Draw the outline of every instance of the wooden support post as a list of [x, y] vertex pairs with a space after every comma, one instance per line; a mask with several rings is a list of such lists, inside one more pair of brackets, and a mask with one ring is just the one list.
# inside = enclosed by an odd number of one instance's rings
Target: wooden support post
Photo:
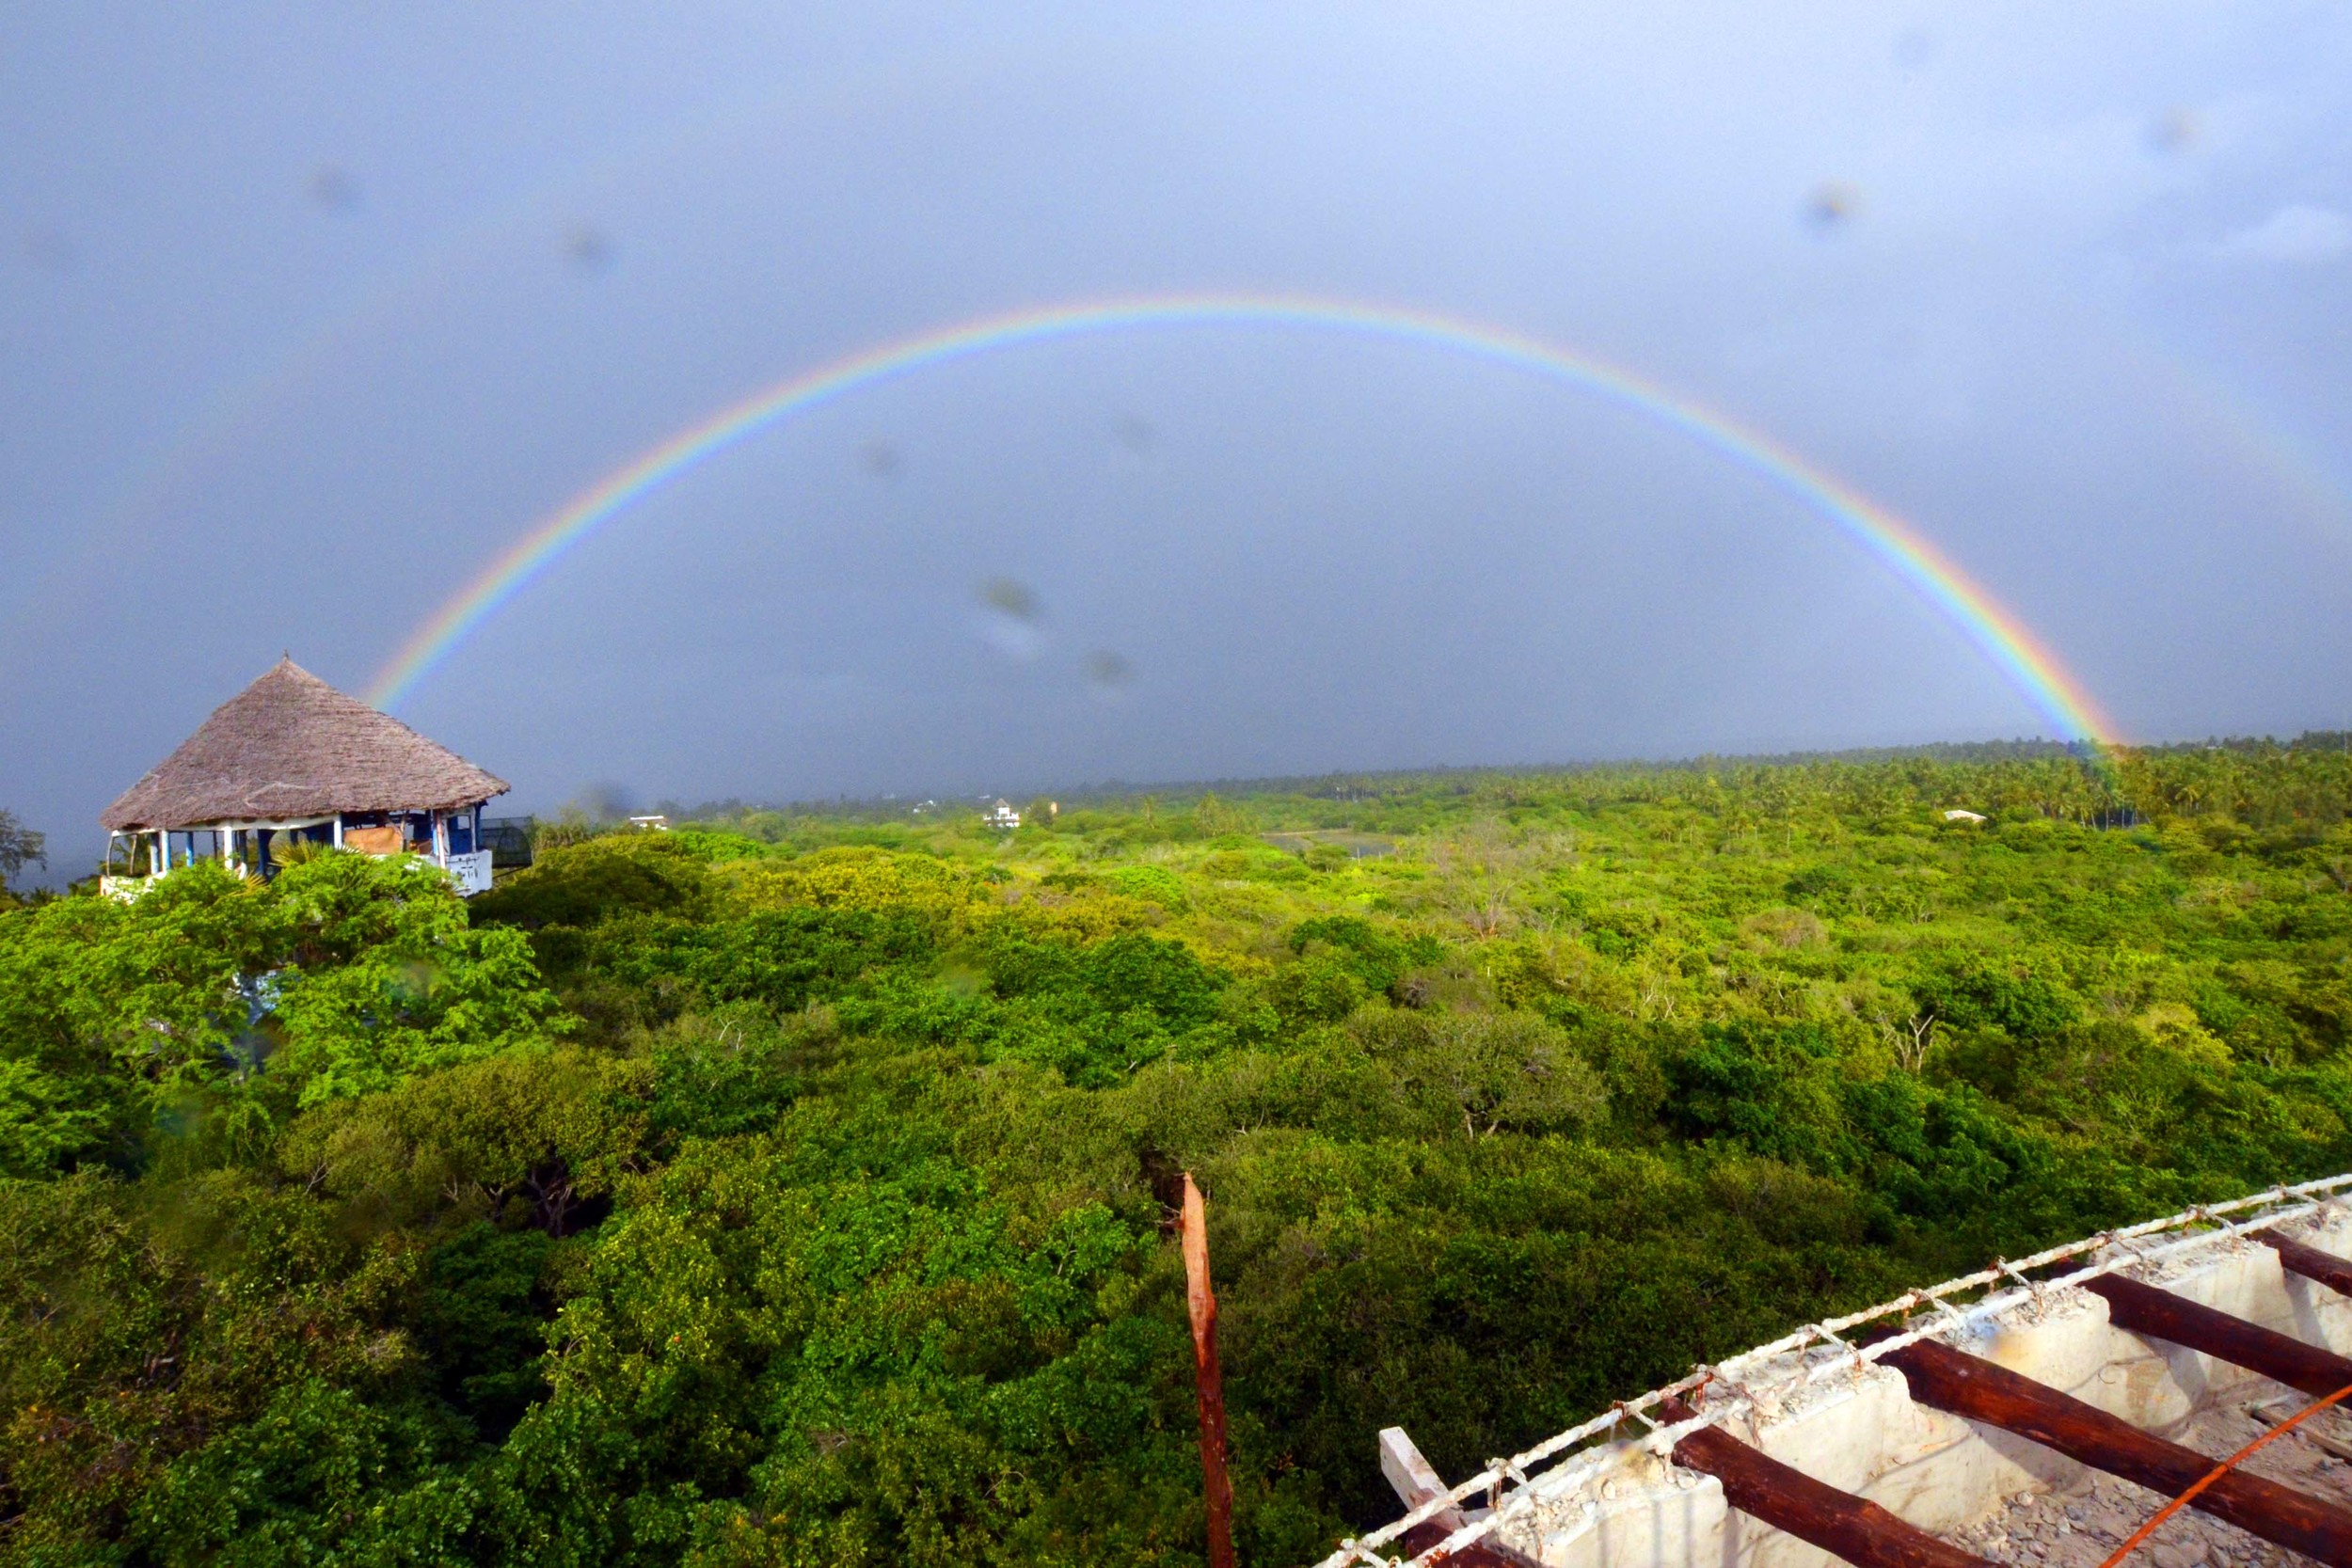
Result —
[[2281, 1263], [2287, 1272], [2311, 1279], [2344, 1295], [2352, 1296], [2352, 1262], [2287, 1237], [2273, 1229], [2266, 1228], [2249, 1233], [2278, 1252]]
[[[1449, 1490], [1402, 1426], [1382, 1429], [1378, 1437], [1381, 1471], [1408, 1511], [1418, 1509]], [[1469, 1521], [1460, 1508], [1451, 1505], [1431, 1517], [1426, 1523], [1437, 1528], [1442, 1537], [1464, 1528]]]
[[1216, 1338], [1216, 1307], [1212, 1288], [1203, 1199], [1189, 1172], [1183, 1176], [1182, 1248], [1187, 1281], [1187, 1303], [1196, 1357], [1200, 1454], [1204, 1477], [1210, 1568], [1235, 1568], [1231, 1533], [1232, 1492], [1227, 1466], [1226, 1425]]
[[2352, 1384], [2352, 1360], [2130, 1278], [2109, 1274], [2083, 1282], [2083, 1288], [2108, 1302], [2110, 1323], [2126, 1331], [2175, 1343], [2251, 1370], [2318, 1398]]
[[[1391, 1427], [1381, 1431], [1378, 1440], [1382, 1472], [1408, 1511], [1417, 1509], [1450, 1490], [1402, 1427]], [[1486, 1512], [1448, 1506], [1406, 1532], [1398, 1544], [1415, 1556], [1432, 1549]], [[1473, 1543], [1441, 1560], [1460, 1568], [1542, 1568], [1538, 1561], [1515, 1548], [1490, 1539]]]
[[[2105, 1412], [1992, 1363], [1929, 1339], [1889, 1354], [1883, 1360], [1903, 1373], [1915, 1401], [2020, 1435], [2169, 1497], [2181, 1495], [2214, 1470], [2217, 1460], [2149, 1434]], [[2337, 1568], [2352, 1568], [2352, 1513], [2240, 1470], [2225, 1473], [2188, 1505]]]
[[[1986, 1560], [1949, 1544], [1912, 1526], [1884, 1508], [1816, 1481], [1712, 1426], [1687, 1434], [1675, 1445], [1672, 1457], [1682, 1466], [1717, 1478], [1731, 1507], [1861, 1568], [1987, 1568]], [[1662, 1401], [1659, 1413], [1669, 1423], [1692, 1419], [1695, 1413], [1682, 1400]]]

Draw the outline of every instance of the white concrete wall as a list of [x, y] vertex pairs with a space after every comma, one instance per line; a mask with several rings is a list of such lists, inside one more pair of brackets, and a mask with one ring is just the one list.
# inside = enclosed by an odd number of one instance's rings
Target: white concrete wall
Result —
[[[1724, 1430], [1817, 1480], [1871, 1499], [1924, 1530], [1946, 1532], [1992, 1513], [2004, 1497], [2022, 1491], [2072, 1486], [2087, 1480], [2080, 1466], [2023, 1439], [1913, 1403], [1899, 1371], [1875, 1366], [1834, 1373], [1806, 1387], [1797, 1381], [1794, 1357], [1747, 1378], [1759, 1416], [1727, 1422]], [[1677, 1468], [1629, 1442], [1581, 1454], [1538, 1477], [1529, 1490], [1530, 1511], [1505, 1510], [1502, 1537], [1554, 1568], [1823, 1568], [1837, 1559], [1727, 1509], [1718, 1481]], [[2110, 1327], [2102, 1299], [2069, 1287], [1995, 1315], [1955, 1344], [2151, 1431], [2166, 1433], [2199, 1410], [2262, 1381], [2241, 1370], [2177, 1347], [2152, 1343]], [[2352, 1301], [2283, 1272], [2273, 1250], [2256, 1242], [2219, 1240], [2138, 1276], [2203, 1304], [2305, 1340], [2352, 1354]], [[2352, 1258], [2352, 1212], [2338, 1212], [2281, 1227], [2328, 1252]]]

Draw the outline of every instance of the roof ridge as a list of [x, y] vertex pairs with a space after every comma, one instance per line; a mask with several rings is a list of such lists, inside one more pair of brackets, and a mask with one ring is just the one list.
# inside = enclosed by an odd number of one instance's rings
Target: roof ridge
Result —
[[288, 654], [211, 713], [191, 736], [106, 809], [100, 822], [114, 831], [199, 826], [213, 822], [352, 812], [446, 809], [472, 805], [507, 791], [510, 785], [401, 721], [340, 689], [294, 662]]

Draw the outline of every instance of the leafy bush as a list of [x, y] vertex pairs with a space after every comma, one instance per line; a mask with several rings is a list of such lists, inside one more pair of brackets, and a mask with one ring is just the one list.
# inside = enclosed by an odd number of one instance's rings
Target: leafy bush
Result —
[[501, 879], [477, 901], [477, 919], [532, 928], [552, 925], [584, 927], [614, 914], [629, 912], [698, 913], [708, 910], [712, 886], [697, 839], [688, 835], [633, 832], [595, 837], [540, 853], [532, 865]]
[[[131, 905], [78, 895], [0, 913], [0, 1563], [1198, 1563], [1203, 1556], [1181, 1268], [1165, 1227], [1168, 1182], [1188, 1169], [1209, 1194], [1241, 1541], [1249, 1562], [1300, 1562], [1395, 1508], [1373, 1458], [1377, 1429], [1401, 1422], [1449, 1476], [1811, 1317], [2122, 1221], [2352, 1164], [2352, 763], [2331, 751], [2205, 749], [2103, 763], [2026, 752], [1376, 781], [1184, 807], [1093, 801], [1007, 844], [946, 824], [764, 814], [560, 846], [469, 908], [428, 867], [326, 853], [262, 884], [191, 866]], [[1375, 834], [1401, 852], [1336, 865], [1269, 849], [1256, 832]], [[1994, 816], [1991, 830], [1944, 831], [1955, 800]]]

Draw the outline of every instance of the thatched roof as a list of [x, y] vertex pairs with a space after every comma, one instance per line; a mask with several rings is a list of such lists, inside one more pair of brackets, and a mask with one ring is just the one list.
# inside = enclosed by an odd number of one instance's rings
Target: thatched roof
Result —
[[110, 831], [177, 829], [220, 822], [281, 820], [345, 812], [449, 809], [473, 805], [506, 791], [511, 786], [386, 715], [323, 682], [285, 658], [210, 716], [198, 731], [108, 808], [100, 820]]

